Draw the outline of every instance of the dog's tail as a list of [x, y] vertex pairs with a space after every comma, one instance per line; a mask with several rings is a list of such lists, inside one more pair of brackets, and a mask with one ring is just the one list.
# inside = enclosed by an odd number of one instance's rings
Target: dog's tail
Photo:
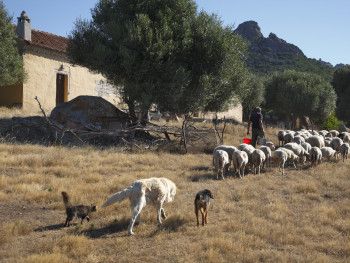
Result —
[[62, 191], [63, 201], [66, 208], [68, 208], [72, 206], [69, 200], [69, 195], [66, 193], [68, 192]]
[[110, 205], [116, 202], [121, 201], [127, 198], [129, 198], [132, 193], [133, 186], [131, 186], [121, 191], [116, 193], [109, 197], [107, 201], [101, 206], [104, 207], [105, 207]]

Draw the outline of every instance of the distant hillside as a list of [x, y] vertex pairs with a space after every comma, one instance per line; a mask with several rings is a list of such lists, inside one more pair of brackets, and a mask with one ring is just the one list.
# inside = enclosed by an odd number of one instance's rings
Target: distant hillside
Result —
[[333, 67], [330, 63], [319, 60], [307, 58], [301, 50], [295, 45], [288, 43], [284, 40], [279, 38], [272, 32], [266, 39], [262, 34], [257, 22], [253, 21], [248, 21], [239, 25], [234, 32], [240, 35], [250, 43], [248, 50], [249, 52], [247, 59], [248, 66], [254, 73], [266, 75], [275, 71], [283, 71], [287, 69], [305, 72], [311, 72], [316, 73], [322, 76], [329, 81], [333, 78], [333, 73], [337, 66]]

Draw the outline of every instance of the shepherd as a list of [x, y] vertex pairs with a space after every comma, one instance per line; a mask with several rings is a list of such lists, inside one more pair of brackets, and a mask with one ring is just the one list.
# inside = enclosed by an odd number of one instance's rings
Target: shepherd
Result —
[[255, 147], [258, 137], [264, 137], [264, 129], [262, 119], [263, 121], [263, 116], [261, 112], [261, 108], [260, 107], [256, 107], [253, 113], [251, 114], [250, 119], [248, 123], [248, 127], [247, 134], [248, 136], [250, 133], [250, 126], [252, 126], [252, 132], [251, 145]]

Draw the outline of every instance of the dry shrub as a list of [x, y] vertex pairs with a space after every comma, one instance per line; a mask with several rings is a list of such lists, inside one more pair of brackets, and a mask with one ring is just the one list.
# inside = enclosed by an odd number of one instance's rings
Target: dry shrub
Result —
[[24, 236], [29, 234], [32, 230], [30, 226], [24, 222], [22, 221], [14, 221], [16, 222], [2, 223], [0, 226], [0, 244], [8, 243], [9, 242], [14, 238], [20, 236]]

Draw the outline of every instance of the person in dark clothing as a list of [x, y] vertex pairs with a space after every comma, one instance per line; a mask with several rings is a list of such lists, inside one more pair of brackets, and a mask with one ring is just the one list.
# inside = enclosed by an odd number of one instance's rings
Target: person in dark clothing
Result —
[[248, 128], [247, 135], [251, 134], [250, 133], [250, 126], [252, 126], [252, 132], [251, 145], [255, 147], [258, 137], [264, 137], [264, 129], [262, 121], [263, 120], [263, 116], [261, 112], [261, 108], [259, 107], [257, 107], [251, 115], [248, 124]]

